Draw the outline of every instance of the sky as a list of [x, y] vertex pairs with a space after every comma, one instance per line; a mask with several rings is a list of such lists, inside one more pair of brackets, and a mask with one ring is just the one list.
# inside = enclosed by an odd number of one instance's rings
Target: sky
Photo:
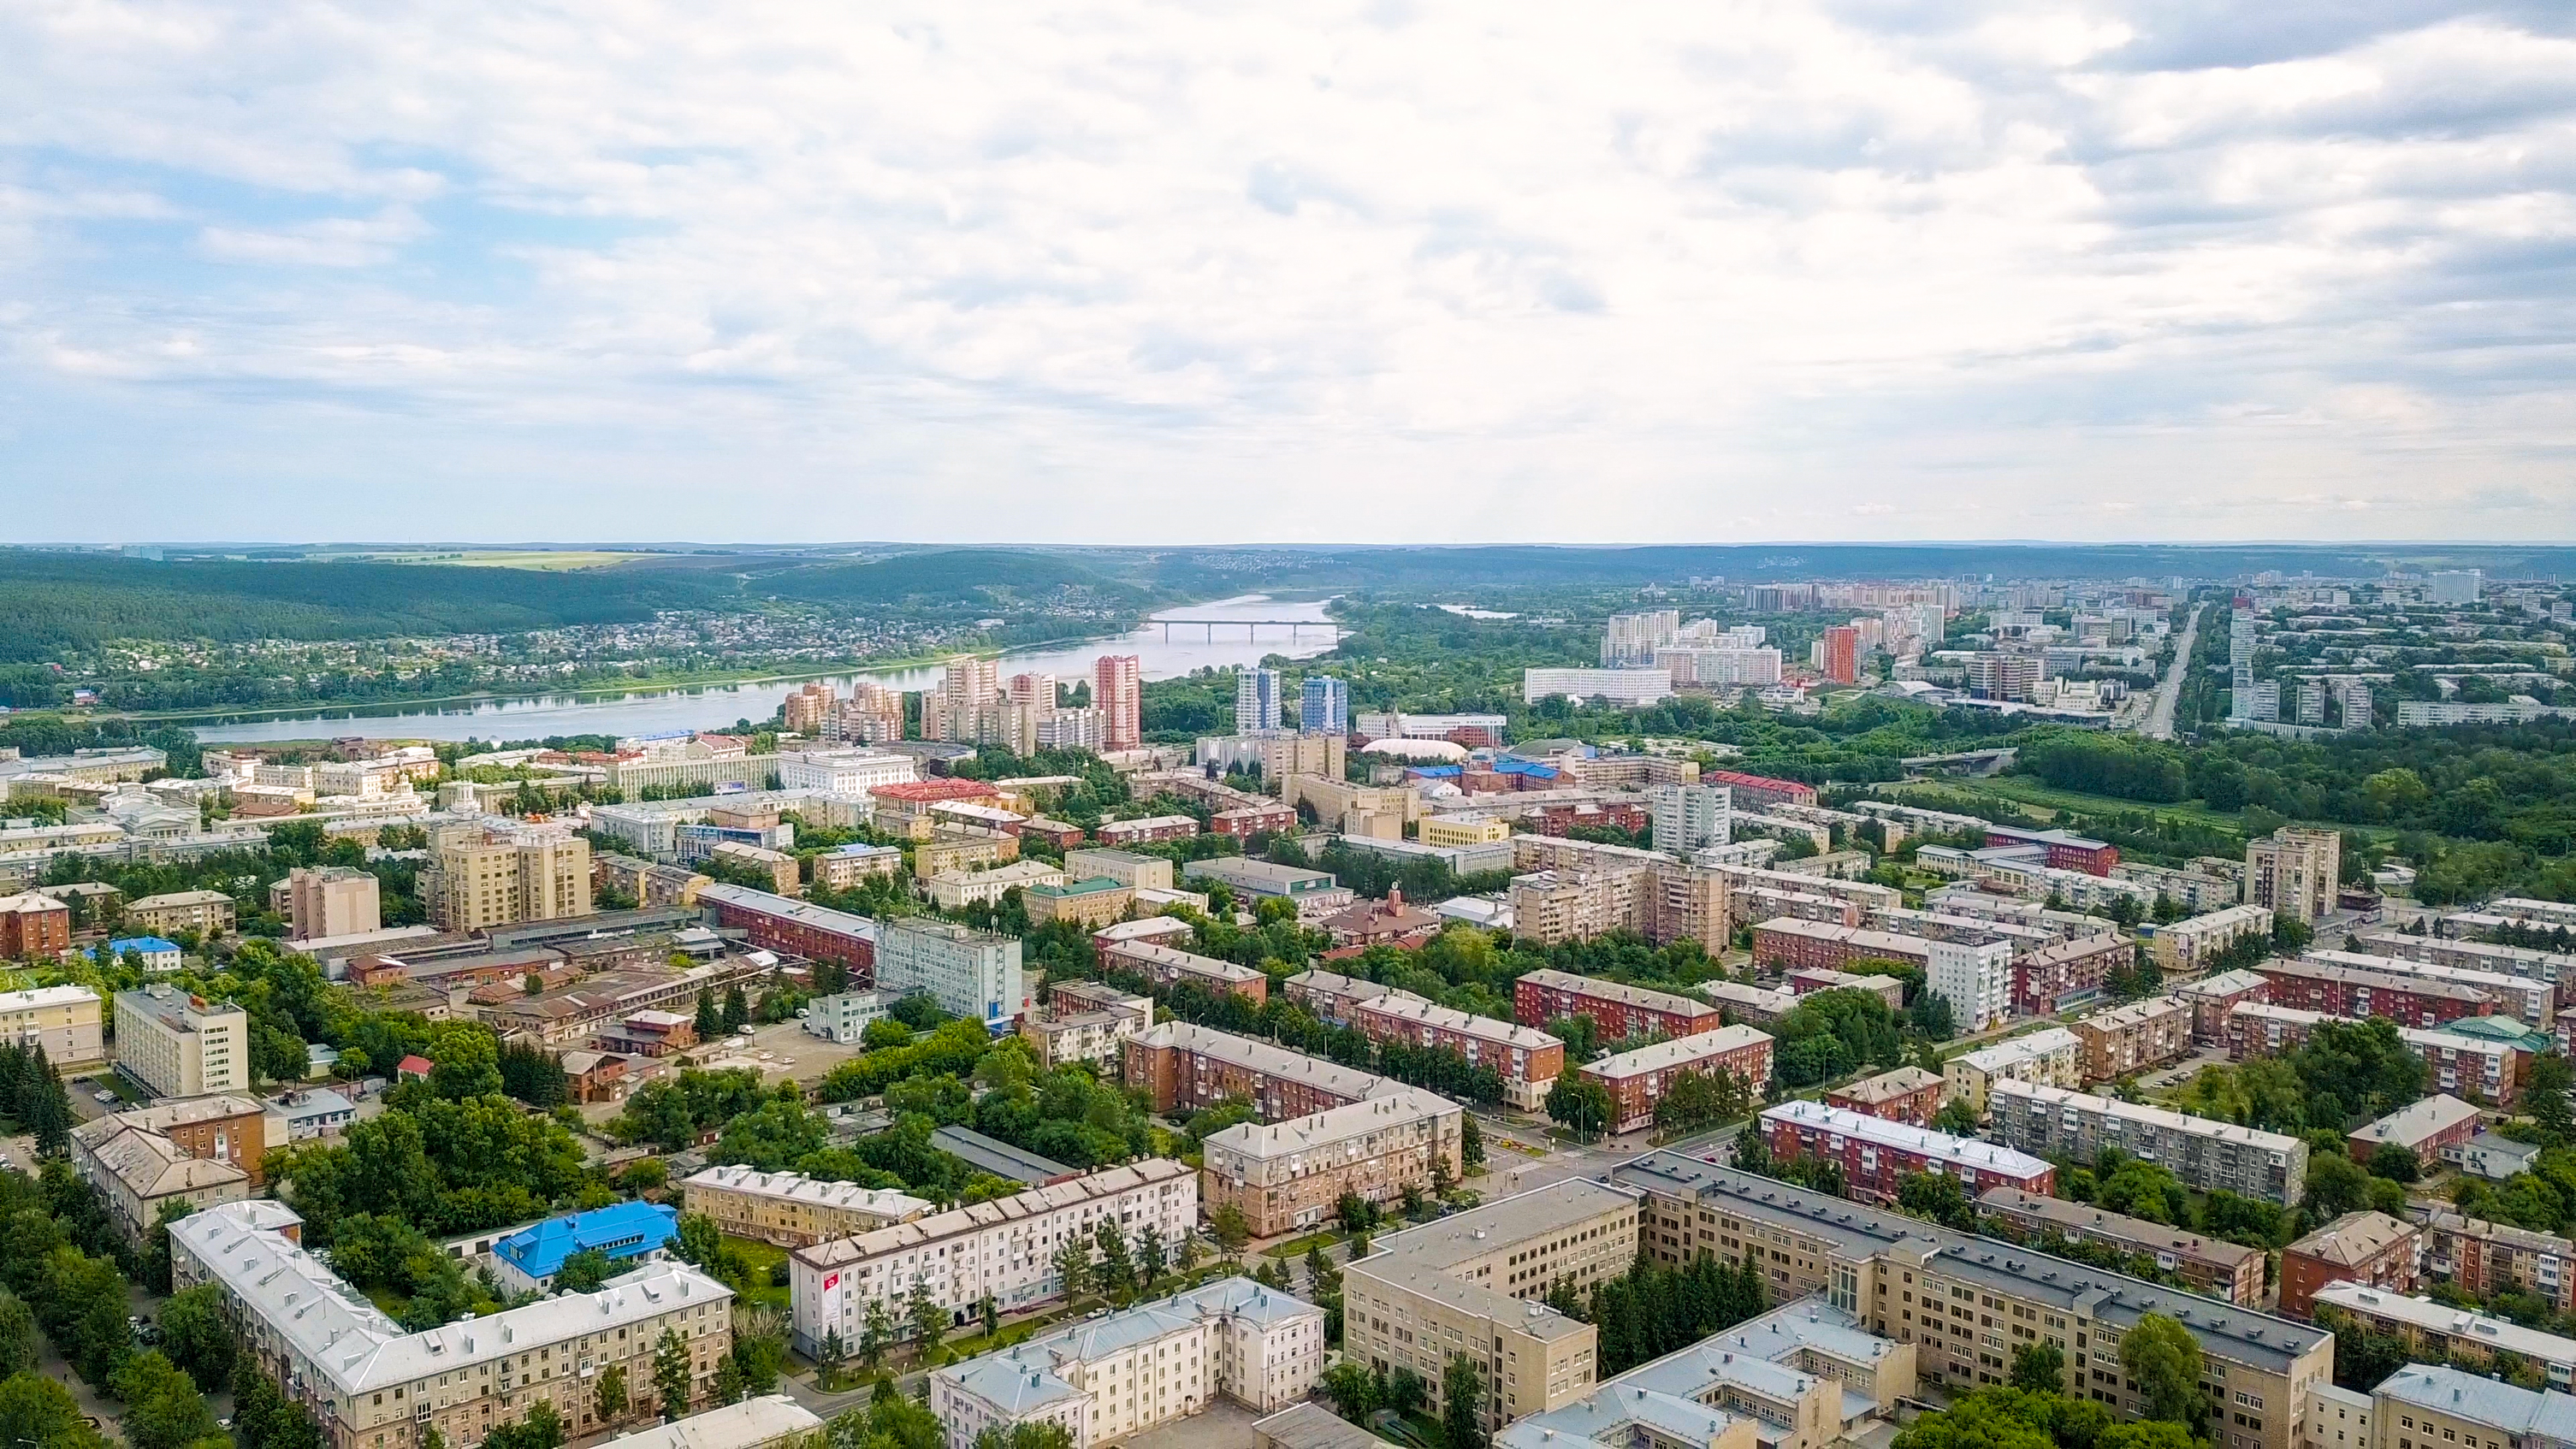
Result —
[[2576, 4], [2421, 0], [1725, 0], [1623, 5], [1416, 0], [1288, 5], [406, 0], [13, 0], [0, 26], [0, 540], [674, 539], [1097, 542], [2576, 539]]

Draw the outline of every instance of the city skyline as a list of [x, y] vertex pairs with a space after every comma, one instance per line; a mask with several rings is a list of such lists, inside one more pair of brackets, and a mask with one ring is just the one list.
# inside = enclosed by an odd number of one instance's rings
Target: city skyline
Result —
[[2571, 537], [2569, 288], [2576, 16], [2540, 3], [2237, 7], [2119, 2], [1929, 7], [1809, 0], [1583, 15], [1545, 7], [1412, 3], [1226, 18], [1137, 5], [851, 14], [782, 1], [710, 17], [648, 4], [528, 17], [474, 5], [370, 11], [122, 1], [0, 17], [21, 81], [0, 113], [1, 467], [14, 480], [11, 541], [603, 537], [1068, 543], [1317, 542], [2528, 540]]

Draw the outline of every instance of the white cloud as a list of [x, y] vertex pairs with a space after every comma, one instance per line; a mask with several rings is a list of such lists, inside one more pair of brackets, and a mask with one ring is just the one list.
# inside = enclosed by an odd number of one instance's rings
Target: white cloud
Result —
[[[0, 15], [18, 80], [0, 100], [0, 252], [16, 272], [9, 385], [124, 442], [106, 486], [178, 535], [227, 533], [310, 478], [349, 533], [417, 531], [406, 487], [467, 512], [433, 532], [649, 534], [1075, 538], [2192, 536], [2532, 532], [2531, 497], [2576, 506], [2564, 465], [2576, 228], [2576, 41], [2468, 7], [2301, 41], [2289, 25], [2221, 61], [2148, 62], [2240, 41], [2223, 6], [2196, 23], [2168, 3], [1940, 6], [1754, 0], [1604, 12], [1498, 1], [1257, 12], [1179, 4], [930, 6], [381, 3], [41, 0]], [[80, 534], [97, 494], [57, 490], [28, 519], [39, 534]], [[25, 451], [14, 473], [83, 482], [81, 446]], [[321, 490], [357, 450], [379, 490]], [[186, 420], [162, 453], [140, 417]], [[729, 489], [790, 510], [746, 514]]]

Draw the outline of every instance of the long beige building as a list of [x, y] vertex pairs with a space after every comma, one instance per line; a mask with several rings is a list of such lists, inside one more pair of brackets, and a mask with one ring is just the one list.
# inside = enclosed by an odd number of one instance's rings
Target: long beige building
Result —
[[1754, 1250], [1764, 1261], [1774, 1302], [1819, 1293], [1879, 1336], [1916, 1346], [1920, 1375], [1958, 1391], [2004, 1383], [2017, 1346], [2046, 1342], [2061, 1351], [2067, 1395], [2100, 1402], [2121, 1418], [2143, 1418], [2146, 1404], [2118, 1369], [2118, 1343], [2149, 1312], [2177, 1318], [2201, 1345], [2201, 1379], [2228, 1408], [2225, 1449], [2295, 1449], [2308, 1388], [2332, 1380], [2333, 1337], [2317, 1328], [1838, 1198], [1828, 1197], [1670, 1152], [1655, 1152], [1612, 1169], [1610, 1185], [1642, 1194], [1641, 1242], [1658, 1263], [1678, 1267], [1702, 1251], [1733, 1261]]
[[1944, 1064], [1945, 1089], [1950, 1098], [1966, 1103], [1981, 1119], [1988, 1113], [1993, 1084], [2006, 1080], [2074, 1089], [2082, 1084], [2083, 1045], [2073, 1032], [2060, 1026], [2021, 1035], [1950, 1059]]
[[236, 1004], [214, 1003], [164, 984], [117, 993], [115, 1011], [118, 1068], [158, 1097], [184, 1097], [247, 1091], [253, 1086], [247, 1013]]
[[238, 908], [230, 895], [210, 890], [192, 890], [139, 898], [125, 907], [122, 918], [128, 930], [164, 936], [187, 932], [210, 935], [234, 930]]
[[[261, 1199], [225, 1204], [182, 1218], [169, 1230], [175, 1287], [218, 1284], [243, 1353], [319, 1423], [328, 1449], [410, 1449], [432, 1428], [450, 1445], [478, 1444], [497, 1426], [522, 1419], [539, 1403], [552, 1404], [570, 1438], [590, 1437], [611, 1425], [595, 1400], [599, 1377], [610, 1366], [622, 1369], [633, 1415], [680, 1414], [714, 1397], [716, 1370], [731, 1348], [731, 1289], [684, 1263], [666, 1260], [611, 1279], [599, 1292], [560, 1294], [517, 1308], [408, 1334], [299, 1244], [301, 1218], [282, 1202]], [[684, 1343], [691, 1363], [691, 1405], [656, 1405], [653, 1354], [665, 1332]]]
[[1498, 1200], [1378, 1239], [1373, 1253], [1345, 1268], [1345, 1357], [1381, 1373], [1407, 1369], [1425, 1381], [1431, 1414], [1441, 1413], [1442, 1373], [1453, 1353], [1474, 1358], [1487, 1386], [1481, 1415], [1487, 1430], [1591, 1396], [1597, 1380], [1595, 1327], [1559, 1313], [1542, 1302], [1553, 1283], [1567, 1279], [1580, 1291], [1625, 1271], [1639, 1252], [1639, 1193], [1585, 1179], [1573, 1179]]
[[104, 1060], [103, 1005], [96, 992], [85, 986], [64, 984], [0, 993], [0, 1039], [24, 1048], [42, 1048], [52, 1067], [66, 1069], [95, 1065]]
[[936, 1209], [934, 1203], [890, 1189], [871, 1189], [849, 1182], [825, 1181], [784, 1172], [763, 1172], [743, 1165], [722, 1165], [704, 1169], [681, 1182], [684, 1212], [709, 1216], [728, 1234], [793, 1248], [853, 1236], [895, 1223], [917, 1220]]
[[1069, 1241], [1092, 1239], [1103, 1222], [1116, 1222], [1132, 1248], [1149, 1229], [1165, 1244], [1177, 1244], [1198, 1222], [1198, 1174], [1179, 1162], [1156, 1158], [796, 1250], [789, 1256], [792, 1336], [798, 1352], [814, 1357], [834, 1332], [845, 1346], [859, 1343], [872, 1303], [885, 1303], [900, 1333], [909, 1333], [904, 1305], [917, 1285], [962, 1326], [989, 1296], [1006, 1313], [1061, 1295], [1064, 1283], [1055, 1256]]
[[1230, 1204], [1242, 1211], [1253, 1236], [1268, 1237], [1317, 1225], [1334, 1214], [1346, 1193], [1380, 1205], [1400, 1200], [1408, 1186], [1429, 1192], [1440, 1169], [1452, 1183], [1462, 1176], [1463, 1108], [1433, 1092], [1407, 1088], [1274, 1124], [1243, 1123], [1211, 1135], [1204, 1140], [1202, 1197], [1209, 1212]]

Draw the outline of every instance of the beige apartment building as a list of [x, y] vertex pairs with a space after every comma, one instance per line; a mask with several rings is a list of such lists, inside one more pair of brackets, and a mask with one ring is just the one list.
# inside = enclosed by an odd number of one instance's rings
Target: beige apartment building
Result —
[[2295, 1449], [2310, 1386], [2332, 1381], [2333, 1336], [2306, 1325], [1837, 1198], [1826, 1198], [1672, 1152], [1656, 1152], [1611, 1169], [1610, 1185], [1643, 1194], [1640, 1227], [1644, 1248], [1661, 1264], [1680, 1267], [1702, 1250], [1728, 1261], [1754, 1251], [1766, 1269], [1773, 1302], [1819, 1293], [1881, 1337], [1915, 1345], [1922, 1377], [1957, 1391], [2004, 1383], [2017, 1346], [2046, 1342], [2063, 1355], [2066, 1395], [2101, 1403], [2120, 1419], [2144, 1418], [2146, 1403], [2119, 1369], [2118, 1343], [2149, 1312], [2179, 1319], [2201, 1345], [2201, 1380], [2227, 1413], [2212, 1420], [2219, 1449]]
[[2149, 954], [2165, 977], [2174, 978], [2197, 975], [2208, 969], [2207, 963], [2218, 952], [2249, 935], [2270, 936], [2274, 917], [2269, 907], [2258, 905], [2237, 905], [2179, 921], [2157, 925], [2146, 942]]
[[290, 939], [298, 941], [339, 937], [378, 931], [381, 926], [379, 880], [370, 872], [346, 867], [294, 868], [286, 878], [271, 887], [272, 906], [288, 922]]
[[1071, 879], [1107, 878], [1134, 891], [1149, 890], [1169, 891], [1175, 888], [1175, 866], [1167, 859], [1114, 848], [1084, 848], [1065, 851], [1062, 878]]
[[1426, 817], [1417, 824], [1417, 841], [1423, 846], [1437, 848], [1499, 843], [1509, 839], [1512, 832], [1509, 822], [1497, 817], [1472, 813], [1463, 815]]
[[232, 931], [236, 924], [236, 906], [231, 896], [207, 889], [148, 896], [131, 902], [122, 915], [127, 930], [168, 937], [190, 930], [204, 936]]
[[419, 891], [432, 922], [445, 931], [474, 931], [531, 921], [564, 919], [592, 913], [590, 845], [563, 825], [492, 825], [447, 826], [432, 839], [430, 861], [419, 876]]
[[247, 1092], [252, 1086], [248, 1014], [237, 1005], [214, 1003], [163, 984], [118, 993], [114, 1000], [118, 1068], [158, 1097], [193, 1097], [216, 1093]]
[[2067, 1028], [2053, 1027], [2015, 1037], [1950, 1059], [1944, 1065], [1945, 1088], [1950, 1098], [1964, 1102], [1981, 1118], [1987, 1115], [1993, 1084], [2007, 1080], [2073, 1089], [2082, 1085], [2082, 1044], [2073, 1032]]
[[[522, 1419], [540, 1402], [553, 1406], [570, 1438], [592, 1438], [617, 1420], [598, 1412], [597, 1380], [611, 1366], [622, 1371], [630, 1401], [624, 1417], [680, 1416], [714, 1398], [716, 1370], [731, 1348], [731, 1289], [683, 1262], [663, 1261], [617, 1276], [598, 1293], [563, 1293], [516, 1308], [408, 1334], [300, 1245], [301, 1218], [282, 1202], [251, 1199], [191, 1214], [170, 1228], [174, 1285], [218, 1284], [244, 1354], [320, 1424], [326, 1449], [411, 1449], [429, 1429], [453, 1446], [480, 1443], [496, 1426]], [[690, 1404], [656, 1404], [654, 1351], [667, 1332], [685, 1345], [690, 1365]]]
[[87, 987], [66, 984], [0, 993], [0, 1039], [24, 1048], [41, 1048], [52, 1066], [60, 1070], [93, 1065], [105, 1060], [102, 1002], [97, 994]]
[[1461, 1178], [1462, 1108], [1434, 1093], [1408, 1088], [1282, 1122], [1238, 1124], [1205, 1139], [1201, 1196], [1208, 1211], [1230, 1204], [1241, 1209], [1254, 1237], [1267, 1237], [1314, 1226], [1335, 1215], [1342, 1196], [1352, 1194], [1377, 1205], [1401, 1200], [1407, 1186], [1431, 1192], [1437, 1166], [1453, 1182]]
[[1499, 1200], [1379, 1239], [1372, 1254], [1345, 1268], [1345, 1357], [1383, 1373], [1407, 1368], [1425, 1382], [1430, 1413], [1440, 1414], [1443, 1370], [1455, 1355], [1474, 1359], [1487, 1386], [1482, 1411], [1488, 1430], [1587, 1398], [1595, 1391], [1597, 1336], [1594, 1327], [1545, 1307], [1543, 1300], [1553, 1283], [1569, 1279], [1578, 1291], [1626, 1271], [1639, 1250], [1639, 1192], [1585, 1179], [1573, 1179]]
[[2339, 887], [2340, 837], [2338, 832], [2285, 826], [2271, 836], [2247, 842], [2243, 903], [2262, 906], [2307, 922], [2332, 913]]
[[2088, 1081], [2108, 1081], [2183, 1057], [2191, 1051], [2192, 1012], [2182, 999], [2168, 993], [2100, 1011], [2069, 1024], [2080, 1045], [2083, 1077]]
[[739, 1164], [710, 1167], [682, 1181], [683, 1211], [711, 1217], [726, 1233], [792, 1248], [862, 1234], [890, 1224], [913, 1221], [934, 1211], [936, 1204], [889, 1189], [869, 1189], [850, 1182], [824, 1181], [784, 1172], [761, 1172]]

